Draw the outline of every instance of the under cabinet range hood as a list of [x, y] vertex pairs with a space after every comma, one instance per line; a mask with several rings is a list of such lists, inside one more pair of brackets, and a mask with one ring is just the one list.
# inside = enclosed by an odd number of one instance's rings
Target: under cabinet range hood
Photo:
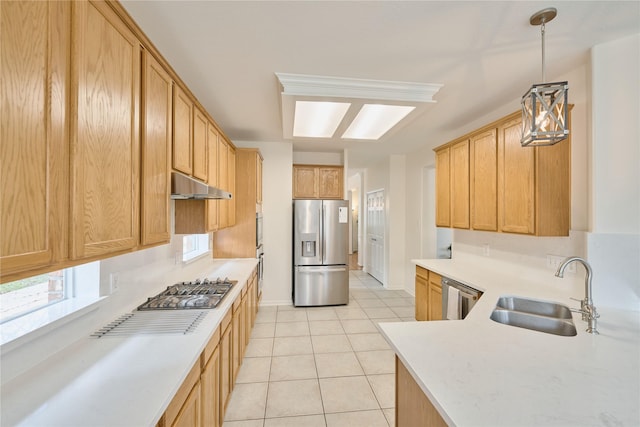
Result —
[[232, 194], [218, 188], [209, 186], [204, 183], [193, 178], [178, 172], [172, 172], [171, 177], [171, 199], [232, 199]]

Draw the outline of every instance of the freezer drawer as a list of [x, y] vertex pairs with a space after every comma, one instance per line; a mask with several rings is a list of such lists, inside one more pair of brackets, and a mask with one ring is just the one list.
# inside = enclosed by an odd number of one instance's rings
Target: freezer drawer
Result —
[[348, 304], [349, 296], [349, 274], [347, 265], [339, 265], [335, 266], [294, 266], [294, 306], [310, 306], [341, 305]]

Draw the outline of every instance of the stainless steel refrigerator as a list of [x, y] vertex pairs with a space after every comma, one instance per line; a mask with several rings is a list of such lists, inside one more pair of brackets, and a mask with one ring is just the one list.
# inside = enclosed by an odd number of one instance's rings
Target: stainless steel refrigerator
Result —
[[348, 222], [349, 218], [348, 201], [344, 200], [293, 200], [293, 300], [294, 306], [308, 306], [339, 305], [348, 304], [349, 296], [348, 243]]

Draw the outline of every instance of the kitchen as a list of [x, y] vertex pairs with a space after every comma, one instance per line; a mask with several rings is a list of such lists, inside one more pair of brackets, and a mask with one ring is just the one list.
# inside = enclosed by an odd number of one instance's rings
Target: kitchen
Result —
[[[592, 51], [590, 62], [552, 72], [555, 78], [568, 80], [571, 85], [571, 101], [574, 105], [572, 134], [572, 235], [568, 238], [538, 238], [504, 234], [454, 230], [453, 242], [454, 254], [482, 255], [485, 245], [489, 246], [489, 258], [542, 267], [551, 278], [553, 273], [545, 264], [547, 254], [587, 256], [595, 271], [594, 301], [599, 306], [637, 305], [637, 234], [637, 139], [629, 136], [636, 135], [637, 99], [626, 98], [635, 73], [628, 57], [637, 57], [637, 39], [627, 39], [621, 35], [600, 42]], [[264, 199], [265, 283], [263, 303], [290, 303], [290, 258], [277, 255], [290, 253], [290, 239], [281, 237], [290, 234], [292, 163], [309, 163], [309, 157], [319, 164], [344, 164], [345, 170], [362, 170], [361, 194], [380, 188], [388, 188], [389, 205], [386, 256], [386, 288], [413, 290], [414, 259], [433, 258], [431, 254], [421, 252], [419, 234], [414, 231], [420, 227], [420, 198], [409, 196], [421, 193], [421, 175], [423, 167], [434, 163], [432, 148], [517, 109], [517, 98], [539, 75], [539, 43], [537, 31], [525, 25], [529, 15], [540, 8], [534, 5], [517, 17], [524, 23], [519, 31], [531, 46], [526, 61], [531, 64], [530, 78], [508, 78], [517, 93], [473, 111], [466, 109], [454, 117], [470, 117], [460, 126], [452, 125], [427, 148], [423, 142], [411, 155], [393, 154], [375, 163], [358, 165], [354, 152], [314, 153], [294, 151], [291, 142], [270, 138], [254, 141], [250, 133], [233, 135], [233, 144], [260, 149], [264, 158]], [[53, 333], [42, 332], [21, 351], [3, 352], [3, 377], [18, 375], [21, 369], [39, 364], [39, 354], [53, 354], [73, 344], [78, 337], [88, 334], [175, 280], [198, 277], [197, 268], [194, 264], [174, 267], [174, 253], [181, 250], [180, 243], [173, 239], [169, 244], [101, 261], [100, 288], [108, 288], [111, 273], [119, 273], [120, 289], [108, 297], [99, 310], [84, 314], [82, 322], [72, 322]], [[169, 61], [185, 79], [189, 75], [189, 87], [204, 99], [204, 71], [198, 67], [189, 70], [190, 59], [178, 56]], [[222, 119], [235, 104], [230, 98], [224, 105], [210, 110], [230, 136], [234, 126], [225, 127]], [[148, 19], [155, 19], [161, 33], [169, 24], [153, 13], [161, 14], [157, 9], [148, 11]], [[550, 37], [559, 30], [553, 23], [549, 27], [549, 56], [557, 42]], [[145, 31], [159, 47], [163, 36], [145, 27]], [[560, 17], [567, 18], [572, 12], [559, 7]], [[223, 4], [225, 12], [235, 16], [229, 4]], [[617, 112], [615, 119], [609, 116], [610, 105]], [[249, 85], [243, 90], [264, 93]], [[606, 288], [598, 281], [609, 276]], [[621, 255], [629, 257], [627, 262], [617, 262]], [[626, 70], [630, 78], [620, 77], [621, 70]], [[576, 281], [583, 281], [579, 266]], [[264, 97], [276, 97], [275, 89]], [[572, 295], [580, 299], [581, 290]], [[274, 72], [285, 70], [271, 69], [270, 79]], [[556, 58], [554, 63], [562, 63], [562, 58]], [[435, 98], [444, 105], [447, 100]], [[308, 74], [320, 72], [312, 68]], [[143, 26], [142, 16], [136, 18]], [[636, 285], [630, 289], [623, 284]]]

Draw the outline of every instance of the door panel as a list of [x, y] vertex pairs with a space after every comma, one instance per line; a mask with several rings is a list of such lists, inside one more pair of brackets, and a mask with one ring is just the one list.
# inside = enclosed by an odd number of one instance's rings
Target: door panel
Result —
[[348, 266], [311, 266], [295, 267], [294, 273], [295, 275], [294, 306], [300, 306], [333, 305], [347, 304], [349, 297], [349, 275]]
[[367, 251], [368, 257], [367, 272], [382, 283], [384, 275], [384, 245], [385, 213], [384, 190], [367, 193]]
[[[348, 244], [348, 203], [341, 200], [332, 201], [324, 199], [323, 204], [322, 251], [324, 265], [337, 265], [348, 264], [348, 257], [346, 248]], [[339, 216], [342, 210], [342, 217]]]
[[319, 200], [295, 200], [294, 205], [294, 265], [318, 265], [322, 264], [322, 257], [321, 224], [322, 202]]

